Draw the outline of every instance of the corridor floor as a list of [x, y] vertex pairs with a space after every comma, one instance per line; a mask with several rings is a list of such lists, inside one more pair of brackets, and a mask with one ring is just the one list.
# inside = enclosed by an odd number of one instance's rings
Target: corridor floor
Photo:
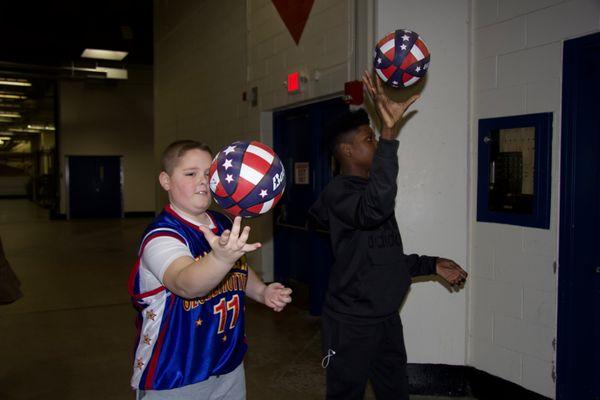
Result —
[[[128, 385], [134, 336], [134, 312], [129, 302], [126, 285], [140, 235], [149, 220], [141, 218], [114, 220], [49, 221], [46, 211], [25, 200], [0, 200], [0, 233], [8, 260], [21, 280], [24, 297], [13, 304], [0, 306], [0, 400], [46, 399], [122, 400], [135, 397]], [[324, 372], [320, 365], [320, 343], [319, 318], [311, 317], [300, 304], [292, 304], [285, 312], [278, 314], [254, 303], [247, 307], [247, 333], [250, 349], [245, 362], [248, 400], [261, 399], [310, 400], [324, 398]], [[366, 399], [374, 399], [372, 393], [368, 392]], [[429, 397], [413, 397], [423, 400]]]

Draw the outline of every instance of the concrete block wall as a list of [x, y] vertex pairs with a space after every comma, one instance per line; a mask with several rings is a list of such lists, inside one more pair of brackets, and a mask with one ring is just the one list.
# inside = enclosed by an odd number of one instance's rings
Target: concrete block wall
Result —
[[[471, 178], [471, 273], [469, 312], [469, 364], [549, 397], [555, 397], [554, 371], [555, 357], [553, 341], [556, 336], [556, 315], [557, 277], [554, 271], [558, 250], [559, 164], [562, 88], [562, 48], [564, 40], [595, 32], [600, 28], [600, 3], [596, 0], [476, 0], [472, 2], [473, 52], [472, 102], [473, 106], [472, 135], [473, 172]], [[534, 113], [553, 112], [551, 224], [549, 230], [476, 222], [477, 120], [482, 118]]]
[[[347, 79], [352, 51], [349, 41], [350, 24], [348, 0], [320, 0], [315, 2], [299, 44], [295, 43], [271, 1], [267, 0], [184, 1], [175, 3], [164, 0], [155, 0], [155, 159], [159, 160], [160, 153], [168, 143], [176, 139], [191, 138], [207, 142], [215, 151], [235, 140], [261, 140], [269, 144], [272, 135], [265, 119], [261, 122], [261, 114], [285, 106], [341, 92]], [[249, 261], [265, 279], [272, 279], [271, 215], [250, 221], [254, 239], [265, 244], [262, 250], [249, 255]], [[291, 71], [301, 71], [309, 80], [300, 94], [288, 95], [283, 82]], [[254, 107], [241, 97], [244, 90], [249, 96], [252, 87], [258, 87], [258, 105]], [[167, 200], [161, 188], [157, 186], [156, 195], [158, 209]]]
[[[257, 87], [259, 95], [259, 106], [250, 110], [252, 117], [248, 126], [258, 128], [252, 125], [260, 121], [255, 115], [259, 112], [274, 109], [343, 91], [344, 83], [349, 80], [353, 49], [350, 37], [352, 30], [352, 2], [345, 0], [325, 0], [315, 1], [300, 41], [296, 44], [284, 24], [272, 2], [268, 0], [248, 0], [248, 88]], [[300, 71], [308, 80], [300, 94], [288, 94], [284, 84], [287, 74], [294, 71]]]

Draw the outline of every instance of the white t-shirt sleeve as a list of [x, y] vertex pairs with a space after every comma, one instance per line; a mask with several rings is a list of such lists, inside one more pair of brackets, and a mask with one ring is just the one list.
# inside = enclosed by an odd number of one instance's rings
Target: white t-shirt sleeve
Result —
[[141, 267], [149, 271], [162, 285], [164, 273], [169, 265], [175, 260], [180, 257], [187, 256], [193, 259], [193, 256], [186, 245], [176, 238], [168, 236], [160, 236], [152, 239], [147, 243], [143, 251], [141, 262]]

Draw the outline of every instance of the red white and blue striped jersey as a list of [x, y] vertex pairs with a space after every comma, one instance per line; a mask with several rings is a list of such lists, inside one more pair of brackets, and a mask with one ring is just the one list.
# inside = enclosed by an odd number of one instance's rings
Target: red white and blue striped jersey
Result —
[[[165, 236], [175, 238], [187, 246], [194, 258], [198, 259], [212, 250], [198, 227], [179, 215], [168, 205], [146, 229], [140, 247], [137, 260], [129, 279], [129, 292], [134, 306], [139, 313], [136, 322], [137, 334], [131, 383], [133, 388], [145, 390], [161, 390], [177, 388], [202, 381], [213, 375], [221, 375], [233, 371], [242, 361], [247, 349], [244, 324], [245, 289], [248, 275], [248, 266], [244, 257], [237, 262], [217, 287], [202, 298], [186, 299], [176, 295], [163, 286], [144, 291], [140, 283], [140, 266], [144, 248], [152, 239]], [[213, 232], [218, 235], [231, 227], [231, 221], [223, 215], [212, 211], [207, 211], [214, 225]]]

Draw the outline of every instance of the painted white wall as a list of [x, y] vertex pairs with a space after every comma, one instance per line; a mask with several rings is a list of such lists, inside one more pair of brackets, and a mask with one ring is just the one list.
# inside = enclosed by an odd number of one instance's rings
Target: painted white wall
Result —
[[152, 69], [147, 67], [130, 67], [129, 72], [129, 79], [121, 81], [61, 81], [59, 89], [60, 119], [59, 155], [61, 179], [61, 197], [60, 212], [66, 214], [65, 156], [74, 155], [116, 155], [123, 156], [122, 161], [124, 180], [124, 211], [154, 211], [154, 186], [155, 176], [153, 152], [153, 122]]
[[[411, 29], [423, 37], [431, 53], [431, 64], [425, 84], [420, 84], [421, 97], [413, 108], [418, 112], [406, 123], [400, 134], [398, 190], [396, 201], [396, 215], [404, 243], [406, 252], [441, 256], [453, 259], [467, 269], [468, 241], [468, 186], [469, 50], [468, 1], [422, 0], [418, 2], [399, 2], [395, 0], [379, 0], [377, 12], [377, 37], [381, 38], [387, 33], [396, 29]], [[415, 363], [438, 363], [464, 365], [466, 360], [466, 312], [467, 290], [453, 293], [437, 282], [428, 281], [413, 284], [401, 313], [404, 325], [408, 360]], [[412, 91], [394, 91], [396, 96], [408, 96]]]
[[[475, 172], [477, 156], [477, 120], [481, 118], [543, 112], [553, 112], [551, 223], [549, 230], [476, 222], [476, 206], [471, 208], [471, 274], [469, 314], [469, 364], [549, 397], [555, 397], [555, 384], [552, 378], [555, 358], [552, 342], [556, 335], [556, 314], [557, 280], [552, 266], [557, 260], [559, 193], [559, 159], [562, 89], [562, 48], [564, 40], [595, 32], [600, 28], [600, 3], [596, 0], [529, 0], [525, 1], [501, 0], [474, 0], [472, 4], [473, 26], [473, 117], [471, 124], [474, 133], [471, 138], [473, 168]], [[471, 176], [471, 203], [476, 205], [476, 173]]]

